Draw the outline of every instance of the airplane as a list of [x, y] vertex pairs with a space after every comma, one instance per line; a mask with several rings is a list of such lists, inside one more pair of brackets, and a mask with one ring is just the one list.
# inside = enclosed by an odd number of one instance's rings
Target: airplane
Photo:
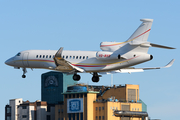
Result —
[[133, 66], [153, 59], [152, 55], [147, 53], [150, 46], [151, 47], [155, 47], [169, 49], [174, 49], [176, 48], [155, 44], [151, 43], [147, 41], [151, 28], [154, 19], [139, 19], [143, 22], [140, 25], [130, 37], [130, 38], [123, 42], [101, 42], [100, 47], [102, 51], [65, 51], [61, 46], [59, 50], [29, 50], [20, 52], [13, 57], [5, 61], [5, 64], [12, 66], [17, 69], [22, 68], [23, 72], [22, 78], [26, 78], [26, 72], [27, 72], [26, 68], [37, 69], [46, 69], [58, 71], [68, 74], [73, 74], [73, 78], [75, 81], [79, 81], [81, 77], [78, 73], [90, 73], [93, 75], [92, 80], [94, 82], [98, 82], [100, 77], [104, 74], [123, 73], [142, 72], [145, 70], [165, 68], [170, 67], [175, 62], [173, 58], [167, 65], [163, 67], [141, 68], [135, 68], [131, 66]]

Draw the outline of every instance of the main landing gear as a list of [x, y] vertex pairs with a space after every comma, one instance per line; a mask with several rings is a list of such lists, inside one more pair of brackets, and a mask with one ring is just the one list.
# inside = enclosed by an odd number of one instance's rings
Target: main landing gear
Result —
[[81, 77], [80, 78], [80, 74], [79, 76], [76, 72], [73, 76], [73, 80], [75, 81], [79, 81]]
[[[99, 82], [99, 77], [101, 77], [100, 74], [99, 76], [97, 72], [94, 72], [93, 74], [92, 81], [95, 82]], [[81, 77], [80, 78], [80, 74], [79, 76], [76, 72], [73, 76], [73, 80], [75, 81], [79, 81]]]
[[99, 82], [99, 78], [100, 76], [96, 73], [98, 72], [94, 72], [93, 74], [92, 81], [95, 82]]
[[22, 68], [23, 72], [22, 78], [26, 78], [26, 75], [25, 75], [27, 72], [26, 68]]

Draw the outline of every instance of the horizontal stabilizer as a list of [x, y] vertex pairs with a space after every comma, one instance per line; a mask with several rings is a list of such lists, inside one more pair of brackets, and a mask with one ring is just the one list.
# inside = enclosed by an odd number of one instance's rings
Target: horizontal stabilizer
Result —
[[151, 43], [149, 44], [153, 47], [163, 48], [168, 49], [176, 49], [176, 48], [165, 46], [156, 44]]

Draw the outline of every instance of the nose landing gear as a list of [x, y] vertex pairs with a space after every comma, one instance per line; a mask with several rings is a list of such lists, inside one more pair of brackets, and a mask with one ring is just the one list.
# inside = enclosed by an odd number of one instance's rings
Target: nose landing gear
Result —
[[26, 78], [26, 75], [25, 75], [27, 72], [26, 68], [21, 69], [23, 70], [23, 73], [22, 78]]

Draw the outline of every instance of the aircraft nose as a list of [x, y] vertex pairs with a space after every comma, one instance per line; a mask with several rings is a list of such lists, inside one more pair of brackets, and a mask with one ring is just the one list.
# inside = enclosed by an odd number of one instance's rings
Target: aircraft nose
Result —
[[11, 58], [7, 60], [6, 59], [5, 64], [8, 65], [13, 66], [13, 58]]

